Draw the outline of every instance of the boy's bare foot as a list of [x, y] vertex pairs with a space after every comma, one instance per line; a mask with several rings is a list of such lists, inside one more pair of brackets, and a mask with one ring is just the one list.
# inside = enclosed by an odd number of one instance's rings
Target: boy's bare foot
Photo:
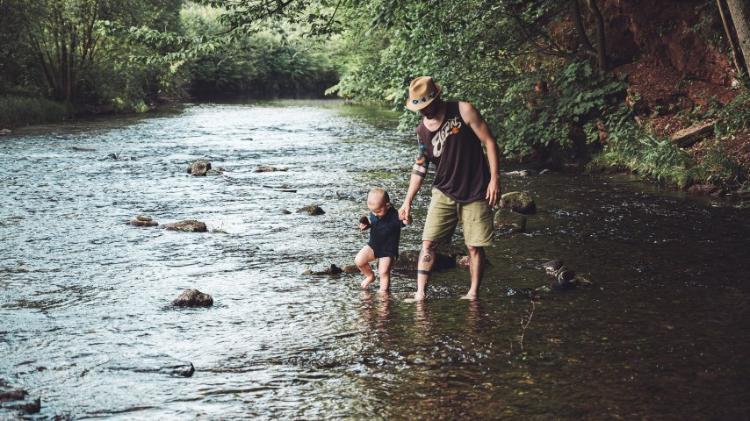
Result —
[[474, 293], [467, 293], [467, 294], [459, 298], [465, 300], [470, 300], [472, 301], [477, 299], [477, 295]]
[[362, 289], [366, 289], [370, 286], [369, 285], [373, 283], [375, 278], [374, 277], [365, 277], [365, 278], [361, 283], [360, 285]]

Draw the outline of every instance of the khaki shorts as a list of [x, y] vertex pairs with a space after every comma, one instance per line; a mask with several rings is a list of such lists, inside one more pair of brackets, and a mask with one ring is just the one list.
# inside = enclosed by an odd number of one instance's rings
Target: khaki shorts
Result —
[[449, 240], [459, 221], [463, 226], [464, 238], [466, 246], [479, 247], [486, 247], [492, 245], [493, 231], [493, 219], [491, 210], [488, 203], [484, 199], [465, 204], [460, 204], [434, 187], [424, 227], [422, 240], [437, 241]]

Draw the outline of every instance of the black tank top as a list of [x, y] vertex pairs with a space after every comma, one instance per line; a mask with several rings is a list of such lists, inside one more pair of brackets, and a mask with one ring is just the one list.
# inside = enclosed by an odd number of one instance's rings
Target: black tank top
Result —
[[489, 165], [481, 144], [474, 132], [462, 119], [459, 110], [458, 102], [446, 102], [446, 112], [443, 123], [437, 131], [430, 131], [421, 121], [416, 130], [419, 141], [424, 147], [427, 153], [427, 159], [436, 167], [433, 186], [448, 196], [460, 203], [467, 203], [485, 199], [490, 177]]

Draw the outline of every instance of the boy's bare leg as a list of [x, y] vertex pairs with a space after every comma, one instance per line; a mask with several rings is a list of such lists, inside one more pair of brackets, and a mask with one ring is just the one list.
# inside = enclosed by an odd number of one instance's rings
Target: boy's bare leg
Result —
[[370, 266], [369, 262], [375, 260], [374, 252], [370, 246], [364, 246], [360, 251], [355, 258], [355, 264], [361, 272], [365, 277], [362, 281], [360, 285], [363, 289], [368, 287], [375, 280], [375, 275]]
[[471, 282], [470, 288], [466, 295], [463, 296], [462, 299], [475, 300], [477, 297], [479, 287], [483, 273], [485, 261], [485, 253], [483, 247], [479, 247], [467, 246], [469, 257], [469, 266]]
[[435, 250], [437, 244], [434, 241], [424, 240], [422, 244], [422, 248], [419, 257], [417, 271], [417, 291], [414, 297], [415, 301], [422, 301], [425, 297], [425, 289], [429, 281], [430, 275], [436, 255]]
[[389, 292], [390, 280], [390, 273], [393, 265], [394, 259], [393, 257], [383, 257], [378, 260], [378, 271], [380, 278], [380, 287], [379, 291], [381, 294], [385, 294]]

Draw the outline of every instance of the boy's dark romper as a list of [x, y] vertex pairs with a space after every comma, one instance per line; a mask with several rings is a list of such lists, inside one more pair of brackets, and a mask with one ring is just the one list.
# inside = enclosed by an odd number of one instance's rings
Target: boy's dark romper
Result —
[[368, 244], [373, 250], [376, 258], [389, 257], [398, 257], [399, 251], [400, 232], [403, 225], [402, 221], [399, 220], [398, 213], [394, 207], [390, 207], [384, 216], [380, 218], [371, 213], [369, 216], [370, 224], [370, 238]]

